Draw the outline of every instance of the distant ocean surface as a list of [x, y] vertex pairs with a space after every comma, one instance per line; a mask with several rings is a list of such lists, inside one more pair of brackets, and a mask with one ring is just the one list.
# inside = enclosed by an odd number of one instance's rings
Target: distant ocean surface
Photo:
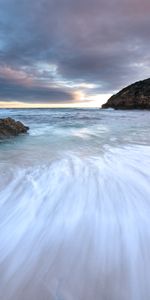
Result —
[[0, 300], [150, 300], [150, 111], [121, 111], [93, 109], [0, 109], [0, 118], [11, 117], [22, 122], [30, 128], [29, 133], [0, 142]]

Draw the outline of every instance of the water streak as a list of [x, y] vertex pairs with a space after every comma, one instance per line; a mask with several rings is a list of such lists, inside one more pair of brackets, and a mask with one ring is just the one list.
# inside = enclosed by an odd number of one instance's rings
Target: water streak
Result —
[[[37, 116], [34, 117], [32, 112], [32, 127], [28, 136], [23, 136], [0, 144], [0, 169], [1, 173], [0, 184], [0, 300], [7, 300], [122, 300], [150, 300], [150, 294], [150, 191], [149, 187], [150, 177], [150, 147], [148, 133], [149, 125], [142, 113], [138, 115], [141, 122], [141, 129], [135, 122], [137, 115], [133, 113], [127, 117], [125, 112], [117, 112], [119, 120], [115, 120], [116, 112], [112, 111], [100, 114], [98, 124], [94, 119], [86, 110], [88, 121], [84, 119], [85, 115], [84, 111], [79, 112], [80, 116], [74, 111], [49, 113], [45, 111], [44, 123], [41, 123], [41, 131], [38, 132]], [[76, 124], [62, 126], [62, 119], [72, 113]], [[56, 121], [55, 125], [48, 122], [51, 113]], [[19, 111], [18, 115], [25, 116], [24, 112]], [[122, 127], [118, 128], [118, 121], [122, 122]], [[94, 112], [98, 118], [99, 111]], [[113, 124], [108, 119], [109, 114]]]

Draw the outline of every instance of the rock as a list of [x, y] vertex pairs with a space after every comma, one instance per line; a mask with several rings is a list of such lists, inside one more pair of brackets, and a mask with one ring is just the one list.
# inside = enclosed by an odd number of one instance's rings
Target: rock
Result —
[[2, 119], [0, 119], [0, 138], [5, 138], [13, 136], [17, 136], [18, 134], [25, 133], [29, 130], [29, 127], [25, 126], [24, 124], [19, 121], [15, 121], [15, 120], [9, 117], [8, 118]]
[[109, 98], [107, 102], [101, 106], [103, 108], [126, 109], [150, 109], [150, 78], [142, 81], [139, 81], [133, 84], [126, 87], [120, 91], [116, 94]]

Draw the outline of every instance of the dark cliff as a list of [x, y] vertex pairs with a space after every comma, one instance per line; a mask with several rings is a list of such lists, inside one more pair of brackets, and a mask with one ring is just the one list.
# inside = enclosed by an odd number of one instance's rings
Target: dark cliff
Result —
[[109, 98], [107, 102], [101, 106], [104, 108], [125, 109], [150, 109], [150, 78], [142, 81], [139, 81], [126, 87], [120, 91], [116, 94]]

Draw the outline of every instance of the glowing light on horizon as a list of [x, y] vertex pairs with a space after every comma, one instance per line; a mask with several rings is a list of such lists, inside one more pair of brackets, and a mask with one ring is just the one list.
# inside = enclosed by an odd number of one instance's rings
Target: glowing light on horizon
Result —
[[82, 92], [78, 91], [75, 96], [77, 98], [73, 101], [75, 102], [59, 103], [49, 103], [51, 104], [45, 103], [27, 103], [23, 102], [15, 101], [10, 102], [0, 101], [0, 108], [68, 108], [83, 107], [92, 108], [97, 107], [101, 107], [102, 104], [106, 102], [111, 95], [112, 94], [102, 94], [90, 96], [88, 97], [83, 94]]

